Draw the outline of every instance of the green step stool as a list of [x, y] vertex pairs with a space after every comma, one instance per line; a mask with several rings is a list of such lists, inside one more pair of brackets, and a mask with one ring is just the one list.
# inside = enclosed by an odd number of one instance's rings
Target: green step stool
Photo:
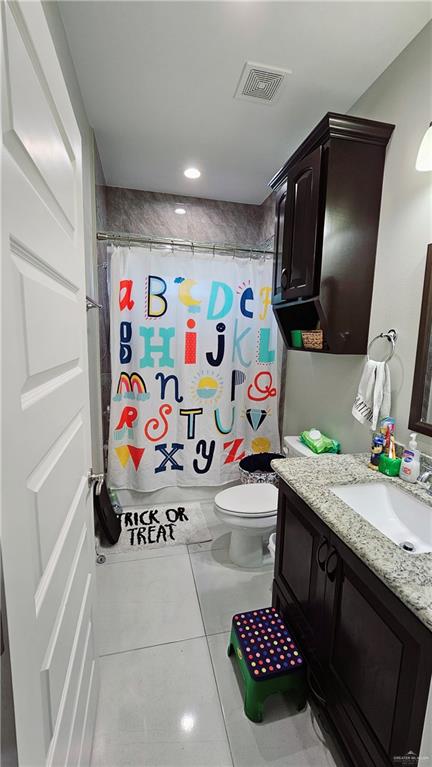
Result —
[[305, 707], [307, 699], [307, 690], [305, 670], [305, 663], [288, 628], [273, 606], [234, 615], [232, 621], [230, 640], [228, 648], [228, 657], [235, 653], [245, 685], [245, 693], [244, 710], [247, 717], [254, 722], [261, 722], [263, 718], [263, 703], [273, 693], [295, 692], [299, 711]]

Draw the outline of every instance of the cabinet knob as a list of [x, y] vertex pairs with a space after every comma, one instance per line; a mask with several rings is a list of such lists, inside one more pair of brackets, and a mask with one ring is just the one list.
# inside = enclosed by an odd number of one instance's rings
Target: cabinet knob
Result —
[[283, 268], [281, 274], [281, 286], [284, 291], [288, 286], [288, 277], [286, 268]]
[[335, 580], [339, 564], [339, 556], [337, 550], [333, 548], [326, 561], [325, 565], [325, 569], [328, 579], [333, 582]]
[[[326, 564], [328, 555], [328, 542], [326, 538], [323, 538], [317, 549], [316, 554], [316, 560], [319, 567], [323, 572], [326, 568]], [[324, 557], [321, 557], [321, 554], [324, 548], [325, 546], [325, 552]]]

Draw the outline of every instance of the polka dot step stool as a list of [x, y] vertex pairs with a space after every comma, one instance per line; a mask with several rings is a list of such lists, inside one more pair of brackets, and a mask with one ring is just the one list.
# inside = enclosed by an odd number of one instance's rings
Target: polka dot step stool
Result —
[[228, 655], [235, 653], [245, 685], [244, 711], [247, 717], [254, 722], [261, 722], [263, 717], [263, 705], [266, 698], [275, 693], [293, 692], [296, 696], [299, 710], [305, 708], [307, 690], [304, 660], [283, 620], [272, 606], [248, 612], [233, 615]]

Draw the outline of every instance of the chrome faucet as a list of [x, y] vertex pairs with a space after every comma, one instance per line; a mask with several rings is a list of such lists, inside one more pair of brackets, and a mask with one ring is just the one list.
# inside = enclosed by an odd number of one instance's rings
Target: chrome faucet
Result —
[[419, 483], [425, 485], [426, 492], [430, 495], [432, 495], [432, 487], [431, 482], [428, 482], [432, 476], [432, 469], [428, 469], [424, 471], [423, 471], [419, 477], [418, 480]]

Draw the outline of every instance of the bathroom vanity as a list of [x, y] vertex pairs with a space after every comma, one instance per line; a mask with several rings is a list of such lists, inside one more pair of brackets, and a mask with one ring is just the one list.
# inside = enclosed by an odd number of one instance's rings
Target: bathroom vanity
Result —
[[430, 507], [432, 500], [420, 486], [409, 487], [399, 479], [387, 479], [370, 471], [365, 457], [345, 455], [274, 461], [272, 465], [281, 477], [279, 496], [273, 604], [281, 612], [292, 629], [308, 663], [310, 690], [320, 708], [324, 720], [339, 742], [348, 764], [358, 767], [388, 767], [399, 763], [414, 765], [421, 748], [432, 670], [432, 553], [410, 554], [400, 548], [332, 492], [333, 485], [351, 485], [368, 482], [388, 482]]

